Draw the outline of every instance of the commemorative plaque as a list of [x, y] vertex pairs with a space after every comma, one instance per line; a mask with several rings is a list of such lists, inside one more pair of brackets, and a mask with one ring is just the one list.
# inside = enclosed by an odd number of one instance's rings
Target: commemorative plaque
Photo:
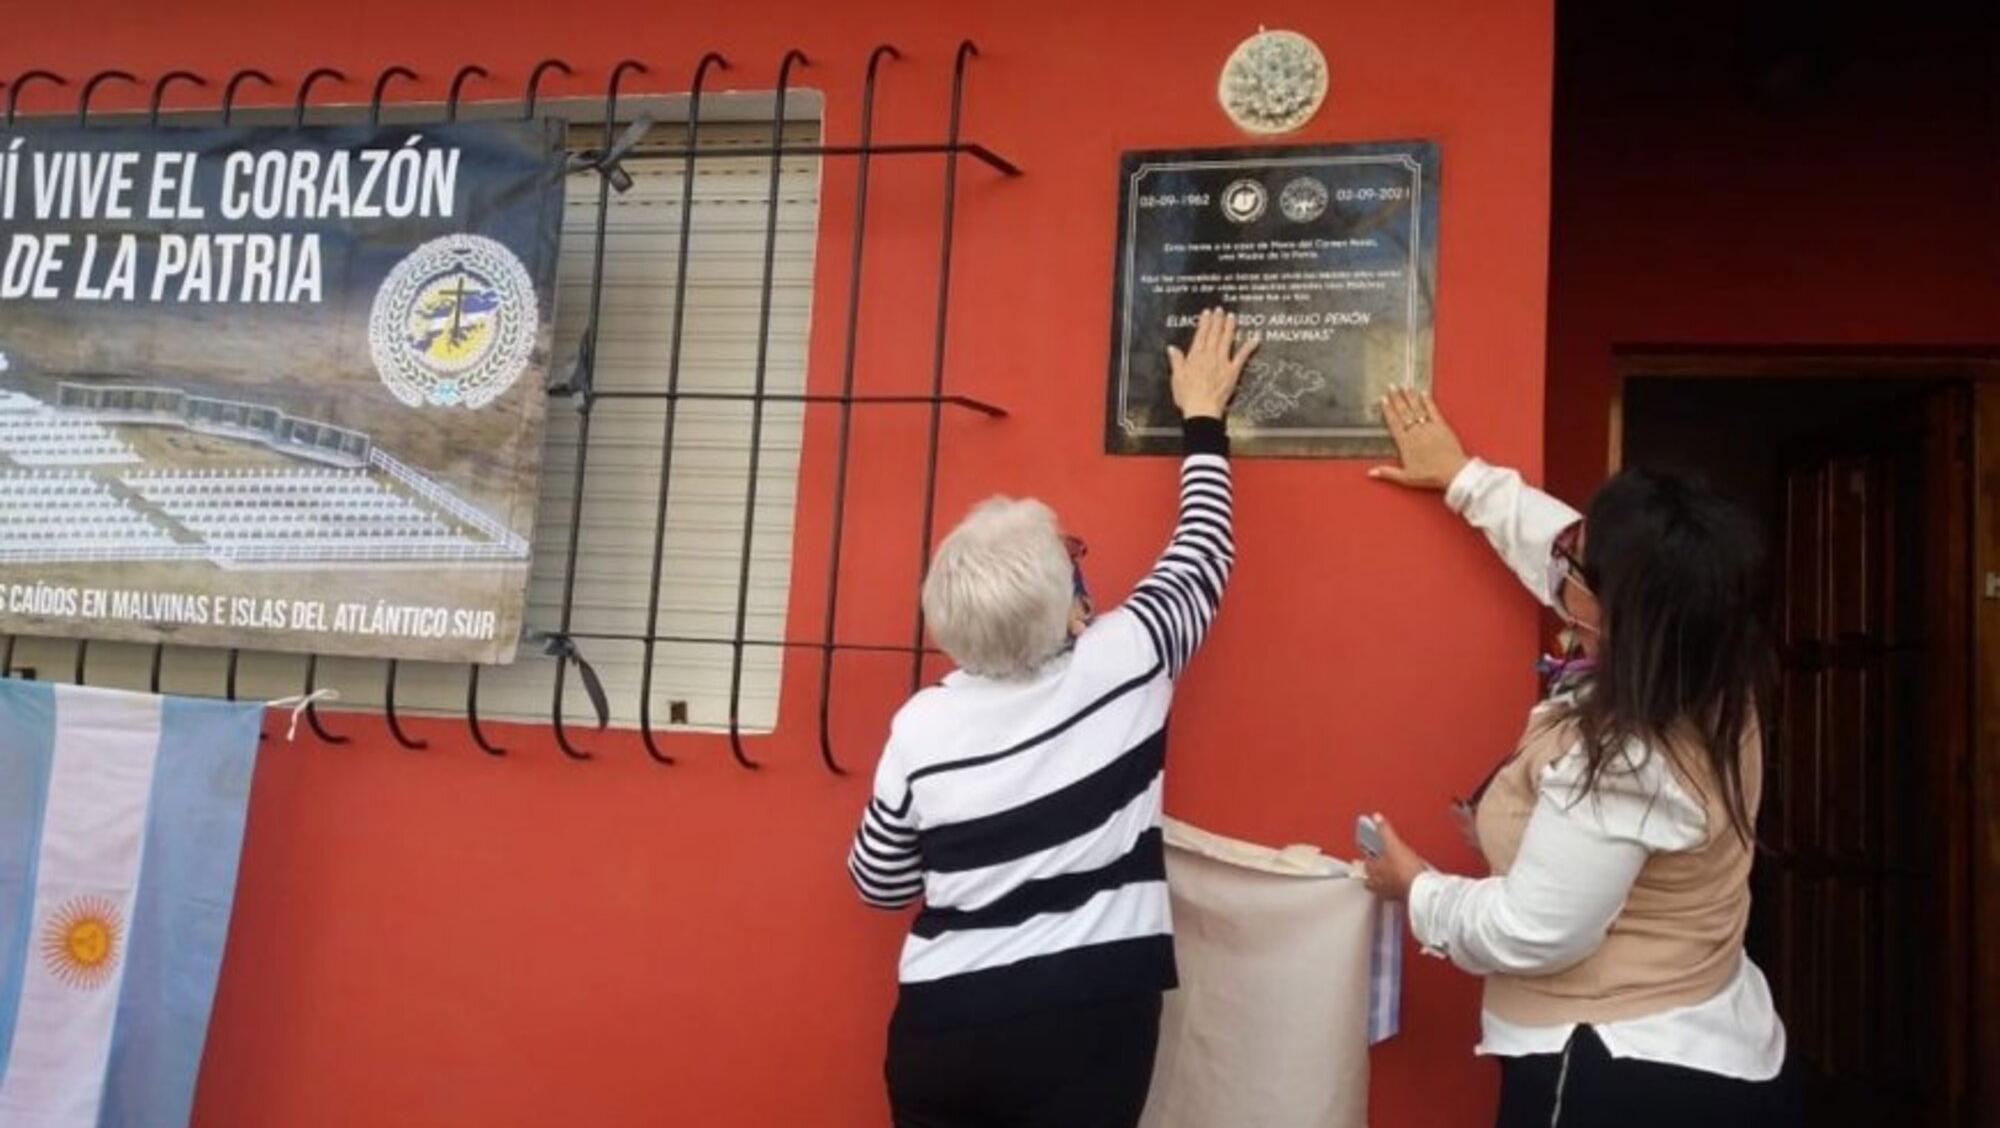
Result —
[[1122, 161], [1105, 449], [1118, 454], [1178, 453], [1179, 427], [1169, 388], [1168, 343], [1184, 344], [1201, 309], [1221, 305], [1237, 315], [1241, 328], [1264, 339], [1244, 375], [1229, 421], [1238, 454], [1286, 457], [1373, 457], [1393, 451], [1375, 404], [1391, 385], [1430, 387], [1440, 160], [1433, 141], [1333, 145], [1127, 152]]

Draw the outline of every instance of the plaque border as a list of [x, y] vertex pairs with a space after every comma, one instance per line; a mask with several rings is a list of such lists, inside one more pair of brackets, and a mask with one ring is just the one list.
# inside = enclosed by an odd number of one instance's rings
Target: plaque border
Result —
[[[1142, 454], [1153, 452], [1117, 448], [1110, 436], [1114, 430], [1135, 444], [1179, 435], [1177, 427], [1132, 426], [1129, 404], [1132, 321], [1131, 308], [1135, 300], [1137, 196], [1139, 182], [1149, 174], [1163, 171], [1250, 168], [1290, 168], [1372, 164], [1398, 166], [1410, 174], [1411, 233], [1406, 279], [1407, 322], [1413, 331], [1406, 334], [1403, 385], [1417, 386], [1417, 304], [1425, 260], [1424, 163], [1407, 151], [1397, 151], [1397, 147], [1422, 148], [1441, 158], [1439, 143], [1428, 138], [1393, 141], [1326, 142], [1307, 146], [1248, 147], [1248, 155], [1215, 158], [1143, 159], [1124, 180], [1119, 207], [1123, 252], [1116, 267], [1114, 316], [1120, 336], [1112, 357], [1115, 370], [1107, 431], [1107, 453]], [[1320, 439], [1362, 444], [1387, 444], [1386, 430], [1380, 427], [1258, 427], [1254, 442], [1288, 443]], [[1381, 148], [1379, 152], [1296, 154], [1301, 149], [1340, 146]], [[1135, 150], [1121, 154], [1121, 165], [1126, 158], [1201, 152], [1197, 150]], [[1432, 278], [1432, 345], [1435, 349], [1436, 277]], [[1327, 451], [1327, 457], [1352, 457], [1364, 451]], [[1269, 452], [1278, 457], [1308, 457], [1302, 452]], [[1216, 147], [1245, 153], [1245, 147]], [[1433, 175], [1441, 178], [1441, 168], [1432, 168]]]

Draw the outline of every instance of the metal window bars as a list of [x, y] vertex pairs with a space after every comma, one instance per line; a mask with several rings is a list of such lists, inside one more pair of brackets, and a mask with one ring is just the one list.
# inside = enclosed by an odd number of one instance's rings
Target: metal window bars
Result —
[[[831, 708], [837, 659], [844, 651], [908, 655], [912, 690], [920, 686], [926, 654], [922, 606], [914, 591], [912, 631], [908, 645], [854, 642], [837, 637], [854, 411], [859, 407], [912, 406], [927, 409], [918, 575], [927, 565], [934, 534], [943, 414], [946, 408], [1002, 419], [1003, 407], [947, 390], [946, 362], [960, 157], [971, 158], [1004, 178], [1021, 174], [1016, 164], [962, 134], [965, 79], [978, 48], [968, 39], [953, 57], [946, 135], [939, 141], [879, 142], [874, 131], [878, 84], [884, 65], [905, 58], [893, 44], [878, 45], [866, 59], [857, 135], [853, 143], [787, 143], [786, 97], [796, 72], [812, 65], [805, 52], [790, 49], [778, 61], [769, 145], [721, 150], [701, 147], [703, 98], [709, 78], [732, 65], [718, 53], [703, 54], [693, 70], [679, 147], [629, 152], [652, 123], [642, 116], [618, 134], [620, 90], [627, 76], [652, 73], [637, 59], [618, 60], [605, 79], [603, 146], [571, 157], [572, 172], [599, 176], [589, 307], [575, 369], [549, 390], [574, 404], [578, 432], [558, 628], [535, 639], [556, 662], [548, 723], [560, 752], [575, 761], [594, 757], [573, 740], [565, 710], [567, 678], [574, 667], [603, 729], [609, 717], [603, 689], [585, 656], [583, 643], [638, 645], [642, 651], [638, 733], [651, 760], [673, 765], [651, 707], [660, 645], [727, 646], [731, 656], [727, 736], [734, 762], [751, 771], [762, 766], [745, 747], [741, 708], [747, 652], [768, 647], [817, 652], [817, 746], [826, 770], [845, 775], [831, 735]], [[870, 394], [857, 391], [857, 357], [871, 175], [875, 158], [942, 157], [942, 196], [929, 386], [925, 394]], [[855, 203], [851, 228], [839, 392], [774, 392], [767, 384], [782, 161], [804, 156], [853, 159]], [[818, 638], [755, 638], [748, 635], [751, 559], [758, 509], [765, 406], [775, 403], [834, 408], [837, 418], [823, 617]], [[732, 629], [728, 637], [660, 633], [660, 621], [679, 404], [695, 400], [749, 404], [749, 447]], [[681, 385], [696, 166], [716, 157], [769, 159], [756, 352], [747, 391], [691, 391]], [[573, 630], [578, 557], [589, 470], [591, 416], [598, 401], [653, 400], [664, 407], [653, 521], [648, 605], [642, 631], [616, 632]], [[593, 380], [611, 193], [627, 181], [624, 160], [667, 159], [682, 161], [678, 248], [663, 386], [645, 390], [597, 389]], [[389, 735], [403, 748], [423, 750], [428, 742], [410, 735], [397, 711], [398, 660], [386, 661], [382, 714]], [[508, 754], [486, 731], [479, 715], [480, 665], [468, 666], [464, 719], [473, 744], [492, 757]], [[531, 68], [521, 98], [523, 117], [534, 118], [547, 76], [575, 77], [570, 63], [549, 57]], [[304, 125], [317, 84], [349, 82], [343, 70], [322, 66], [303, 75], [291, 103], [293, 125]], [[315, 737], [334, 745], [354, 738], [330, 731], [310, 699], [317, 686], [319, 655], [307, 654], [304, 668], [305, 718]], [[37, 83], [67, 87], [64, 75], [33, 69], [4, 81], [6, 125], [15, 124], [22, 92]], [[209, 79], [188, 69], [162, 73], [152, 84], [145, 121], [158, 126], [168, 90], [177, 82], [206, 89]], [[244, 84], [277, 85], [265, 71], [245, 67], [224, 81], [218, 108], [222, 124], [231, 123]], [[399, 64], [382, 69], [373, 81], [367, 120], [379, 123], [393, 81], [422, 81], [415, 70]], [[77, 123], [88, 126], [94, 93], [107, 82], [138, 84], [139, 77], [115, 68], [93, 74], [79, 87]], [[493, 78], [487, 67], [467, 63], [450, 80], [443, 120], [457, 121], [468, 82]], [[227, 653], [223, 694], [236, 698], [241, 650]], [[159, 691], [166, 647], [154, 645], [148, 686]], [[86, 681], [89, 640], [76, 642], [74, 681]], [[0, 671], [14, 671], [15, 637], [0, 642]]]

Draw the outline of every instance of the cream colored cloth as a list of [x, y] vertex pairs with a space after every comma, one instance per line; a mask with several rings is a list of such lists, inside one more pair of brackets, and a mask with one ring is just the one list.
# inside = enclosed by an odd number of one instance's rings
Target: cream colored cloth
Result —
[[1373, 899], [1348, 865], [1306, 845], [1280, 850], [1230, 839], [1167, 819], [1167, 864], [1181, 987], [1166, 996], [1155, 1076], [1142, 1128], [1360, 1128], [1366, 1123], [1371, 949], [1375, 919]]

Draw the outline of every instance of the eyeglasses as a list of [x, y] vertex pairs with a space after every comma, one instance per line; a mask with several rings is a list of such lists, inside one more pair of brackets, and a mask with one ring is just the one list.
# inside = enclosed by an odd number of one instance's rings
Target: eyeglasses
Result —
[[1564, 566], [1567, 577], [1590, 591], [1594, 588], [1590, 570], [1578, 553], [1578, 548], [1583, 536], [1583, 523], [1579, 521], [1571, 525], [1557, 536], [1552, 547], [1552, 556]]
[[1082, 538], [1066, 534], [1061, 537], [1062, 544], [1072, 564], [1074, 597], [1081, 606], [1084, 619], [1088, 621], [1094, 614], [1094, 605], [1090, 596], [1080, 562], [1088, 554], [1088, 546]]
[[1571, 584], [1594, 599], [1596, 595], [1596, 585], [1593, 571], [1578, 554], [1577, 547], [1583, 537], [1583, 524], [1580, 520], [1558, 535], [1552, 547], [1552, 564], [1560, 569], [1560, 574], [1554, 574], [1550, 594], [1554, 601], [1554, 609], [1563, 620], [1573, 626], [1582, 626], [1570, 611], [1564, 589]]

